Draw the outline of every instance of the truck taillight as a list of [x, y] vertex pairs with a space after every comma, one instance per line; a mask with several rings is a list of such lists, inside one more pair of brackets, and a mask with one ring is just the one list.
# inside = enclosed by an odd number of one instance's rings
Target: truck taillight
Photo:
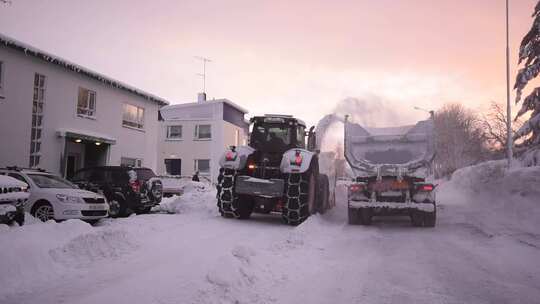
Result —
[[251, 162], [249, 162], [247, 168], [248, 166], [248, 170], [253, 171], [257, 168], [256, 167], [255, 163]]
[[430, 192], [434, 190], [434, 185], [430, 184], [423, 184], [418, 186], [417, 191]]
[[141, 192], [140, 191], [140, 185], [141, 187], [139, 180], [134, 180], [136, 181], [130, 182], [130, 185], [133, 191], [137, 193]]
[[349, 186], [350, 193], [351, 192], [361, 192], [365, 190], [366, 188], [365, 189], [365, 184], [353, 184]]

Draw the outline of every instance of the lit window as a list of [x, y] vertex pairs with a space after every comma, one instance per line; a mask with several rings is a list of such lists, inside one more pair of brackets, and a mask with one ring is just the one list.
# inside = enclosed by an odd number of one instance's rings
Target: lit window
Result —
[[96, 109], [96, 92], [81, 87], [79, 89], [77, 107], [77, 114], [81, 116], [94, 117]]
[[121, 166], [136, 167], [142, 167], [142, 163], [143, 161], [142, 159], [125, 157], [121, 157]]
[[195, 162], [194, 170], [199, 172], [199, 174], [210, 174], [210, 160], [208, 159], [196, 159]]
[[195, 130], [195, 139], [200, 139], [198, 140], [204, 139], [211, 139], [211, 125], [207, 124], [203, 125], [196, 125]]
[[182, 139], [182, 126], [180, 125], [175, 125], [171, 126], [167, 126], [167, 139]]
[[123, 126], [131, 127], [141, 129], [145, 128], [144, 127], [144, 108], [128, 104], [124, 104], [123, 109], [123, 120], [122, 122]]

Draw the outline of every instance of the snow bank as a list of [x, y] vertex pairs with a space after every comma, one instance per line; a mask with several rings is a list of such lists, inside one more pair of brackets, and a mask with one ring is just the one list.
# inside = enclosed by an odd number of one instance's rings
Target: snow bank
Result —
[[155, 207], [153, 211], [171, 213], [187, 213], [196, 212], [211, 215], [216, 215], [216, 192], [214, 187], [208, 183], [189, 181], [187, 181], [181, 185], [184, 194], [180, 196], [174, 196], [170, 198], [163, 198], [163, 199], [160, 205]]
[[42, 283], [70, 273], [70, 268], [77, 268], [88, 265], [98, 260], [106, 258], [115, 258], [137, 247], [135, 243], [126, 232], [113, 230], [105, 231], [79, 220], [70, 220], [58, 223], [51, 221], [45, 223], [32, 221], [32, 217], [28, 215], [26, 225], [19, 227], [14, 226], [6, 229], [0, 229], [0, 243], [3, 247], [0, 251], [0, 303], [1, 295], [20, 291], [29, 290]]
[[464, 168], [456, 171], [452, 176], [450, 181], [442, 184], [437, 190], [437, 199], [443, 208], [453, 208], [456, 212], [453, 220], [465, 222], [472, 221], [488, 230], [492, 229], [496, 233], [500, 233], [500, 226], [529, 233], [536, 233], [540, 227], [540, 167], [518, 167], [507, 169], [505, 161], [490, 161], [481, 164]]

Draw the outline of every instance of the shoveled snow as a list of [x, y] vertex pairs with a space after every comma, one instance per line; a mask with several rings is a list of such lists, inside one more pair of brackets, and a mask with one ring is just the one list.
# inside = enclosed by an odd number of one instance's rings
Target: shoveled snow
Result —
[[536, 303], [540, 295], [540, 215], [538, 211], [540, 168], [520, 168], [506, 172], [501, 162], [493, 162], [457, 171], [451, 180], [437, 187], [439, 223], [435, 229], [412, 228], [407, 218], [376, 218], [372, 227], [346, 225], [346, 199], [345, 186], [339, 183], [336, 193], [337, 206], [323, 215], [314, 215], [297, 228], [281, 224], [279, 217], [256, 215], [248, 221], [221, 218], [216, 211], [215, 191], [207, 184], [191, 182], [184, 186], [184, 196], [165, 199], [156, 213], [120, 219], [104, 219], [93, 227], [81, 221], [52, 222], [0, 228], [0, 303], [296, 303]]

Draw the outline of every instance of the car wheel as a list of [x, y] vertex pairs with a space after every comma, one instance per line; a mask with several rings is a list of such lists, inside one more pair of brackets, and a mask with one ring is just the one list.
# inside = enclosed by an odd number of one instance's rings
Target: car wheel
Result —
[[44, 222], [51, 220], [54, 220], [54, 210], [52, 206], [48, 203], [40, 203], [34, 207], [32, 211], [32, 215], [38, 219]]
[[109, 202], [109, 217], [113, 218], [117, 218], [120, 214], [121, 207], [120, 202], [118, 199], [114, 199], [110, 201]]

